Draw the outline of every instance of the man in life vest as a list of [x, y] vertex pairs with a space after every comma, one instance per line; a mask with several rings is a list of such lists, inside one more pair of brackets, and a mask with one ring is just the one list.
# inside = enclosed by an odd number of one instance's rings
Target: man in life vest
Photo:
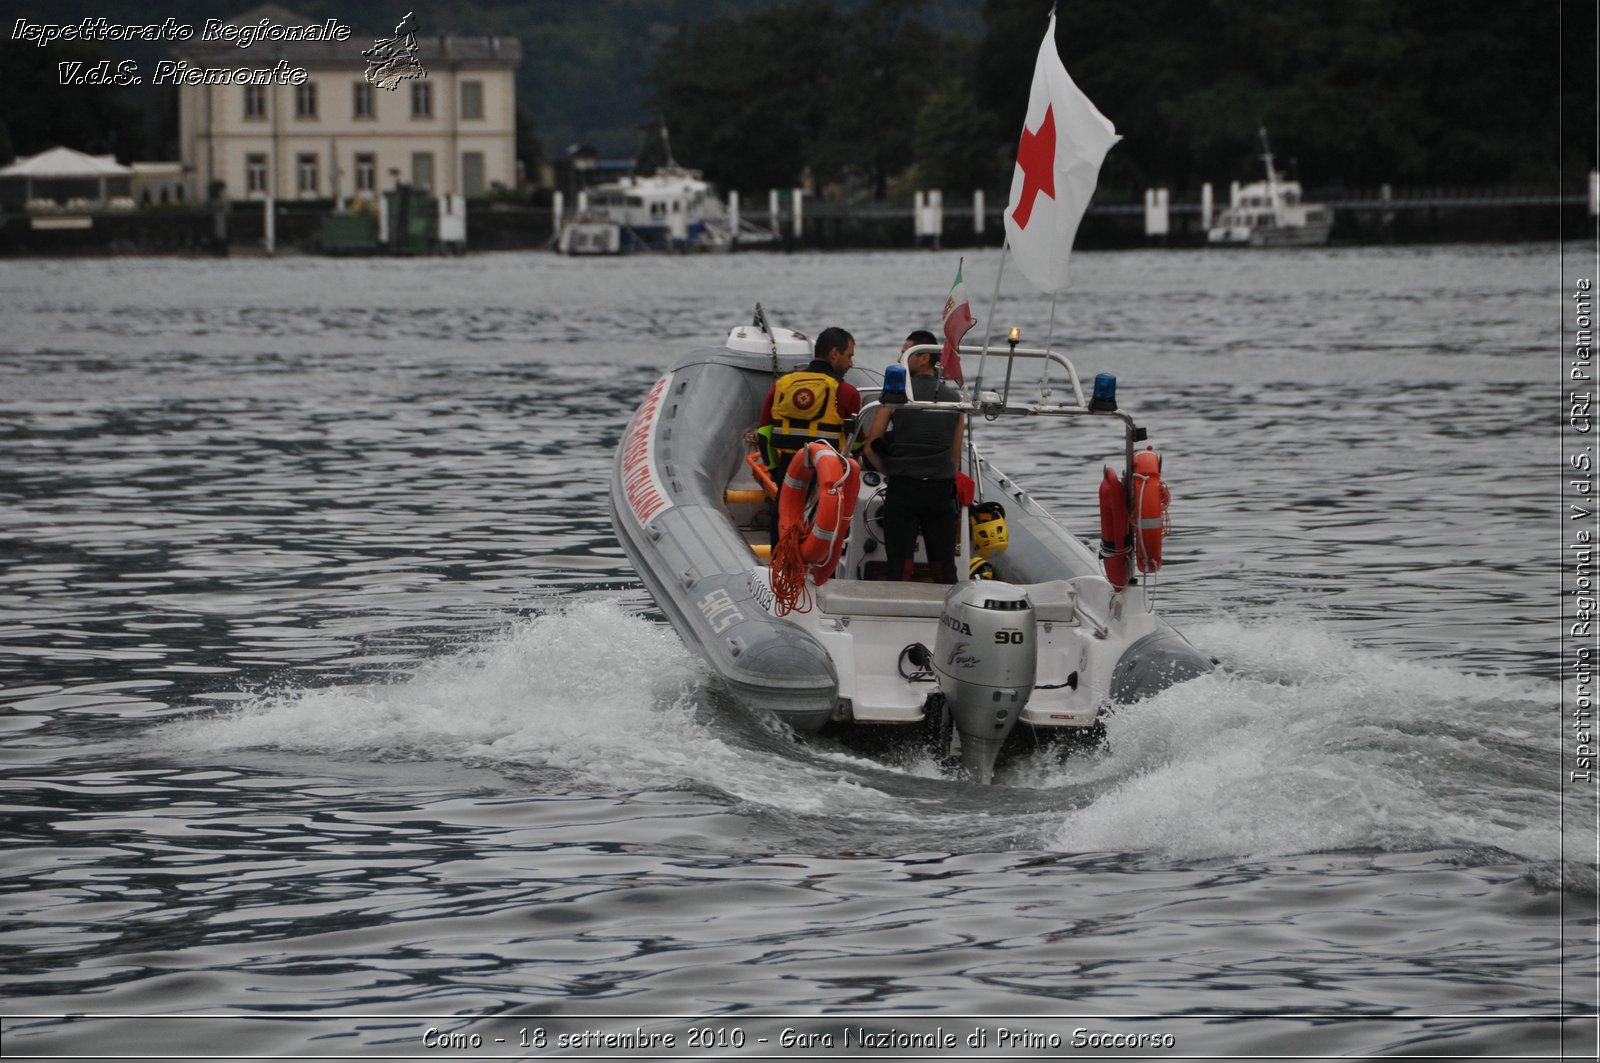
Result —
[[[757, 433], [770, 475], [780, 486], [792, 457], [813, 440], [824, 439], [842, 452], [848, 429], [862, 409], [859, 391], [843, 379], [853, 364], [855, 345], [852, 335], [840, 327], [828, 327], [820, 333], [815, 343], [813, 360], [803, 369], [783, 375], [773, 383], [764, 401]], [[777, 543], [778, 528], [777, 500], [767, 504], [773, 544]]]
[[[957, 583], [955, 563], [958, 507], [956, 487], [964, 421], [959, 411], [880, 406], [866, 435], [869, 457], [887, 476], [883, 523], [889, 580], [910, 581], [917, 538], [920, 528], [932, 577], [938, 583]], [[958, 389], [937, 377], [940, 354], [936, 349], [906, 356], [911, 401], [960, 402]], [[930, 331], [916, 330], [906, 337], [902, 350], [939, 342]]]
[[823, 439], [842, 451], [849, 421], [858, 415], [862, 406], [859, 391], [843, 379], [853, 363], [855, 348], [853, 337], [840, 327], [828, 327], [816, 339], [814, 359], [803, 369], [786, 374], [773, 383], [764, 401], [758, 430], [770, 472], [779, 480], [793, 455], [814, 440]]

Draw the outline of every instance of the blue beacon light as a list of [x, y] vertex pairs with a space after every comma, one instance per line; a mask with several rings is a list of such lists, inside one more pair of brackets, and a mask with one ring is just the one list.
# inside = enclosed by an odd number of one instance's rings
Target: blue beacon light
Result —
[[886, 367], [881, 391], [883, 403], [889, 404], [906, 402], [907, 371], [905, 366], [897, 364], [892, 364]]
[[1116, 377], [1109, 373], [1098, 373], [1095, 378], [1092, 396], [1089, 406], [1090, 410], [1100, 412], [1113, 412], [1117, 410], [1116, 395]]

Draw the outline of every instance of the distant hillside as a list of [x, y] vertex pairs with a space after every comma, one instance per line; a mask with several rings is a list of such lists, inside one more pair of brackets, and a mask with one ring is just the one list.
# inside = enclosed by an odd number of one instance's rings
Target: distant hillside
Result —
[[[681, 27], [724, 16], [744, 16], [781, 4], [782, 0], [467, 0], [417, 0], [412, 5], [423, 27], [447, 27], [455, 33], [512, 35], [520, 38], [525, 56], [518, 80], [522, 100], [531, 113], [534, 129], [549, 157], [559, 156], [570, 143], [587, 143], [606, 156], [632, 156], [640, 149], [640, 126], [659, 118], [645, 108], [651, 91], [645, 80], [662, 44]], [[981, 35], [982, 25], [975, 5], [964, 0], [915, 0], [907, 4], [928, 25]], [[305, 11], [345, 18], [363, 29], [383, 30], [383, 24], [370, 25], [372, 5], [336, 0], [318, 3], [306, 0]], [[867, 0], [839, 0], [835, 7], [846, 12], [861, 7]], [[784, 56], [767, 58], [775, 74], [783, 69]]]
[[[640, 130], [665, 115], [677, 157], [727, 186], [756, 194], [808, 178], [854, 195], [904, 194], [912, 186], [1005, 191], [1049, 0], [397, 0], [279, 0], [310, 19], [338, 18], [374, 40], [411, 8], [423, 33], [516, 36], [524, 49], [518, 80], [525, 156], [560, 157], [571, 143], [587, 143], [607, 157], [651, 151]], [[1380, 184], [1561, 186], [1581, 191], [1600, 154], [1596, 131], [1594, 0], [1459, 0], [1443, 6], [1415, 0], [1321, 0], [1317, 3], [1264, 4], [1256, 0], [1060, 0], [1056, 44], [1073, 77], [1124, 135], [1101, 174], [1100, 197], [1134, 203], [1152, 185], [1196, 195], [1200, 182], [1250, 178], [1259, 174], [1257, 126], [1268, 126], [1283, 167], [1313, 184], [1373, 190]], [[243, 14], [261, 0], [0, 0], [0, 157], [62, 143], [130, 158], [171, 157], [176, 148], [175, 96], [170, 90], [65, 88], [55, 84], [54, 61], [85, 56], [8, 39], [15, 18], [72, 23], [86, 17], [199, 23]], [[110, 57], [153, 63], [164, 47], [120, 43], [94, 46]]]

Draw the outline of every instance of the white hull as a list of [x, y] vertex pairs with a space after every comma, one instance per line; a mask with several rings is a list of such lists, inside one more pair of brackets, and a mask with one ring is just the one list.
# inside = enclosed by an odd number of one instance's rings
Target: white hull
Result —
[[1261, 227], [1239, 226], [1218, 226], [1208, 230], [1208, 243], [1218, 246], [1253, 247], [1257, 248], [1323, 246], [1328, 243], [1331, 231], [1331, 220], [1314, 224]]

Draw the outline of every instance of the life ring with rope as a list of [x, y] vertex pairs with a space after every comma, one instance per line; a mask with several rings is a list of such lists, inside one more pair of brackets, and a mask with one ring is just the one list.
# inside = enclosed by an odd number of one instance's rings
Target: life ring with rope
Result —
[[[823, 586], [832, 575], [838, 563], [860, 489], [859, 464], [842, 455], [825, 442], [814, 441], [795, 454], [788, 465], [778, 497], [779, 536], [772, 560], [772, 582], [782, 613], [794, 608], [808, 573], [813, 586]], [[816, 508], [808, 521], [806, 511], [815, 484]]]
[[1163, 539], [1170, 527], [1170, 490], [1161, 477], [1161, 457], [1151, 446], [1134, 455], [1132, 523], [1135, 528], [1135, 558], [1139, 572], [1154, 573], [1161, 568]]

